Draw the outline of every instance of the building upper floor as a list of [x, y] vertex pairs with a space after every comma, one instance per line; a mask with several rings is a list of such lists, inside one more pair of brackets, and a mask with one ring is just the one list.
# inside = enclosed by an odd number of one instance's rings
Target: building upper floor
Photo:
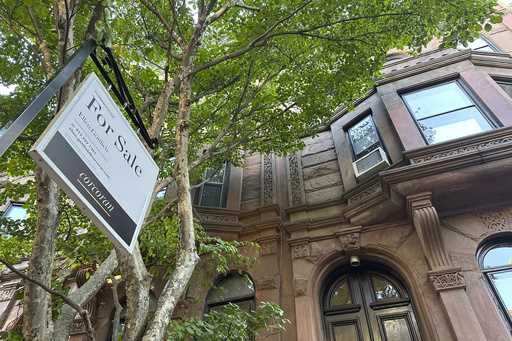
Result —
[[283, 157], [275, 155], [249, 155], [242, 167], [227, 167], [195, 191], [195, 203], [205, 221], [214, 228], [242, 229], [274, 218], [291, 225], [325, 219], [343, 219], [355, 225], [378, 223], [404, 214], [405, 197], [421, 190], [433, 192], [434, 199], [443, 210], [450, 211], [462, 210], [469, 205], [484, 204], [503, 199], [509, 186], [503, 179], [509, 169], [507, 158], [511, 152], [512, 130], [512, 13], [506, 11], [502, 21], [466, 47], [460, 46], [455, 49], [438, 49], [439, 43], [434, 41], [421, 54], [412, 57], [398, 51], [391, 55], [373, 89], [348, 109], [340, 108], [326, 126], [314, 134], [303, 139], [304, 147], [300, 151]]

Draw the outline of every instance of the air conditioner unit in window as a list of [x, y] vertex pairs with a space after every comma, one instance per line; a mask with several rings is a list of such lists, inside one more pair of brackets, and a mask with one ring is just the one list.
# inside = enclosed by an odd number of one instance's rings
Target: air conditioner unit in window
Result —
[[390, 165], [386, 155], [384, 151], [380, 146], [367, 154], [361, 158], [353, 162], [353, 166], [356, 177], [359, 178], [367, 174], [372, 173], [376, 171], [381, 170]]

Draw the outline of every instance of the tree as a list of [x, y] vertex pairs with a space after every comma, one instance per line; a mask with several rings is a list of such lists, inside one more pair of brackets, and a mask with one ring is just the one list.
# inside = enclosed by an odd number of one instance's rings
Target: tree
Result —
[[[336, 107], [348, 105], [372, 86], [390, 48], [406, 48], [417, 52], [434, 36], [442, 38], [446, 46], [472, 40], [489, 17], [492, 22], [500, 20], [493, 0], [466, 0], [454, 1], [368, 0], [364, 1], [330, 0], [224, 0], [115, 1], [87, 0], [23, 1], [3, 0], [0, 7], [1, 47], [0, 66], [2, 83], [17, 85], [16, 91], [8, 98], [2, 98], [1, 123], [5, 124], [16, 115], [27, 101], [67, 58], [76, 46], [87, 37], [95, 37], [111, 44], [152, 136], [160, 142], [153, 155], [161, 169], [161, 177], [153, 193], [174, 186], [178, 196], [167, 195], [165, 202], [155, 201], [151, 216], [133, 256], [112, 247], [59, 193], [55, 183], [25, 156], [28, 148], [67, 98], [82, 76], [94, 68], [88, 64], [69, 81], [57, 99], [25, 133], [0, 162], [10, 176], [35, 175], [35, 181], [21, 186], [8, 181], [3, 186], [2, 197], [20, 197], [28, 193], [30, 204], [38, 200], [23, 236], [10, 238], [10, 257], [14, 254], [12, 247], [27, 250], [27, 239], [32, 241], [29, 276], [51, 287], [55, 253], [83, 262], [102, 263], [86, 284], [68, 296], [80, 306], [94, 295], [118, 266], [125, 282], [127, 294], [127, 319], [123, 340], [162, 340], [176, 305], [199, 260], [190, 188], [206, 168], [219, 168], [224, 161], [241, 164], [246, 154], [255, 152], [285, 154], [300, 147], [302, 136], [312, 133], [329, 120]], [[49, 294], [36, 285], [26, 283], [24, 306], [24, 336], [33, 340], [66, 340], [75, 311], [65, 304], [55, 320], [51, 315]], [[159, 298], [156, 313], [148, 320], [150, 276], [147, 266], [149, 258], [168, 267], [167, 282]], [[176, 254], [170, 263], [158, 254], [166, 242], [176, 244]], [[88, 226], [90, 233], [77, 239], [75, 226]], [[161, 229], [170, 234], [161, 240], [146, 232]]]

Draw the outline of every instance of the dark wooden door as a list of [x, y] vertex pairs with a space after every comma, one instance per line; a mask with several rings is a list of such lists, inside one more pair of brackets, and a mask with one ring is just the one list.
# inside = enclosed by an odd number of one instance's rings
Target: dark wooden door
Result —
[[327, 340], [334, 341], [421, 341], [411, 301], [404, 287], [392, 276], [386, 272], [369, 269], [360, 269], [334, 275], [324, 293], [322, 310], [323, 310], [325, 331]]

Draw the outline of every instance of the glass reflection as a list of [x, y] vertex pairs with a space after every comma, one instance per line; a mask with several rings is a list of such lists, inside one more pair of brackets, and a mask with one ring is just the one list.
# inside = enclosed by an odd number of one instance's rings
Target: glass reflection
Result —
[[379, 300], [391, 298], [399, 298], [400, 294], [393, 284], [386, 279], [380, 276], [372, 276], [372, 282], [376, 299]]
[[386, 341], [412, 341], [409, 326], [407, 322], [403, 317], [399, 319], [387, 320], [384, 321], [384, 327], [386, 335]]
[[352, 302], [347, 280], [343, 280], [336, 288], [332, 293], [330, 298], [329, 305], [331, 306], [335, 306], [351, 304]]
[[492, 249], [488, 251], [484, 258], [483, 265], [484, 269], [503, 266], [512, 266], [512, 246], [508, 246], [504, 247], [499, 247]]
[[512, 318], [512, 270], [504, 271], [502, 272], [492, 273], [488, 275], [500, 297], [507, 314]]

